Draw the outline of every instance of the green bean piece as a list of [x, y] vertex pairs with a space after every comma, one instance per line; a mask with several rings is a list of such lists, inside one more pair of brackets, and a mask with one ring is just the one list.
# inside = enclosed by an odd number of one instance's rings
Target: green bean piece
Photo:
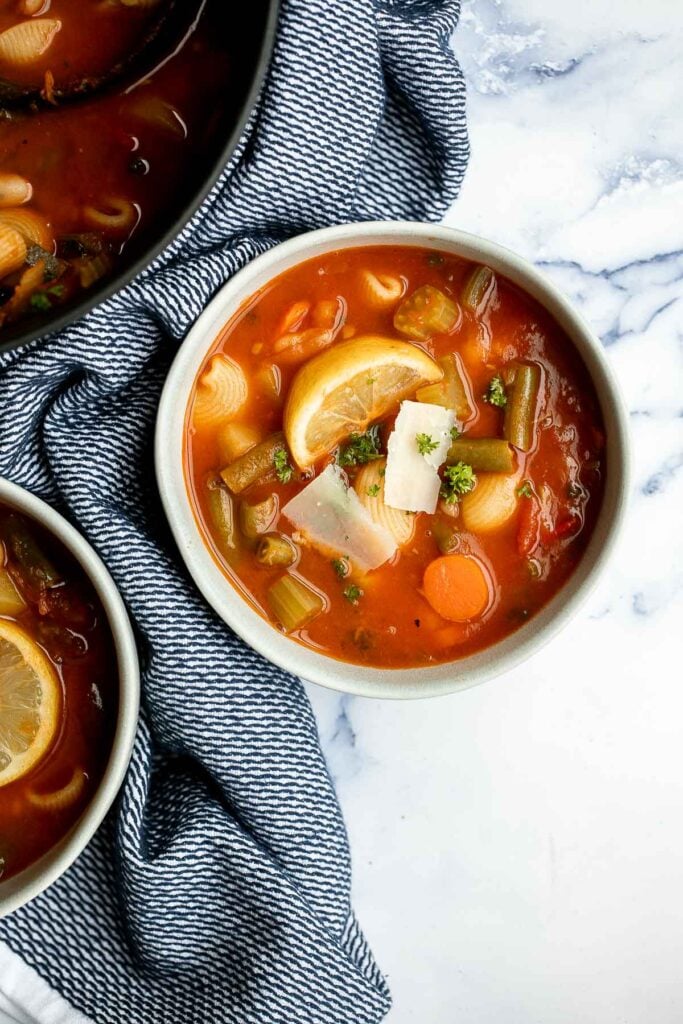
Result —
[[41, 549], [28, 525], [22, 518], [11, 513], [2, 520], [0, 534], [18, 566], [20, 581], [33, 588], [54, 587], [62, 582], [61, 574]]
[[225, 555], [236, 552], [237, 544], [235, 526], [234, 504], [232, 497], [220, 481], [220, 477], [212, 477], [208, 482], [208, 504], [210, 519], [218, 539], [220, 548]]
[[278, 451], [286, 450], [284, 435], [280, 432], [267, 438], [262, 442], [254, 446], [233, 462], [222, 470], [220, 474], [224, 482], [234, 494], [238, 494], [256, 482], [274, 478], [276, 469], [275, 464], [275, 455]]
[[255, 540], [270, 529], [278, 511], [278, 503], [276, 495], [272, 494], [263, 501], [253, 505], [242, 502], [239, 511], [241, 532], [248, 540]]
[[536, 409], [541, 379], [540, 367], [536, 364], [520, 363], [517, 367], [513, 384], [506, 406], [503, 432], [506, 439], [519, 450], [528, 452], [534, 445]]
[[515, 363], [508, 363], [499, 374], [504, 383], [506, 389], [511, 389], [514, 384], [519, 365]]
[[509, 474], [515, 471], [516, 463], [513, 449], [507, 441], [497, 438], [470, 438], [466, 436], [456, 438], [451, 444], [446, 461], [449, 466], [459, 462], [463, 462], [471, 466], [475, 471], [496, 472]]
[[486, 312], [494, 296], [496, 283], [495, 275], [489, 267], [483, 265], [475, 267], [465, 282], [461, 296], [461, 306], [476, 317], [482, 317]]
[[259, 564], [268, 567], [278, 566], [287, 567], [293, 564], [297, 557], [297, 549], [293, 542], [281, 534], [275, 533], [266, 533], [259, 542], [256, 552], [256, 559]]
[[320, 594], [302, 580], [294, 575], [287, 573], [275, 582], [267, 591], [268, 600], [272, 611], [275, 617], [281, 624], [287, 633], [300, 629], [324, 610], [324, 601]]
[[432, 285], [423, 285], [401, 302], [394, 316], [394, 326], [400, 333], [417, 340], [428, 340], [435, 334], [451, 332], [461, 321], [461, 311], [458, 304]]
[[465, 370], [459, 355], [454, 352], [437, 360], [444, 374], [442, 380], [434, 384], [427, 385], [419, 389], [416, 393], [417, 401], [439, 405], [452, 410], [459, 421], [464, 422], [471, 418], [473, 412], [468, 390], [465, 382], [467, 378]]
[[443, 518], [435, 517], [431, 525], [431, 532], [439, 551], [443, 555], [454, 554], [459, 548], [460, 544], [459, 534], [454, 525]]

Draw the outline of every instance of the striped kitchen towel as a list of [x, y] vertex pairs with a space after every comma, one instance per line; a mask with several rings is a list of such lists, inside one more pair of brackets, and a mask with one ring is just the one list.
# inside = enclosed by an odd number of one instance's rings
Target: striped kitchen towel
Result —
[[274, 57], [257, 107], [230, 164], [192, 222], [148, 270], [80, 322], [22, 351], [0, 357], [0, 473], [47, 499], [76, 522], [103, 556], [127, 602], [140, 637], [144, 706], [130, 769], [117, 807], [82, 857], [52, 889], [0, 924], [0, 936], [82, 1013], [103, 1024], [216, 1024], [362, 1024], [383, 1019], [391, 999], [350, 908], [350, 861], [345, 829], [318, 742], [315, 723], [301, 684], [248, 649], [205, 605], [182, 568], [162, 516], [150, 460], [156, 408], [166, 371], [185, 333], [219, 287], [253, 257], [284, 237], [334, 222], [379, 218], [438, 219], [457, 194], [467, 161], [463, 79], [449, 44], [459, 14], [459, 0], [283, 0]]

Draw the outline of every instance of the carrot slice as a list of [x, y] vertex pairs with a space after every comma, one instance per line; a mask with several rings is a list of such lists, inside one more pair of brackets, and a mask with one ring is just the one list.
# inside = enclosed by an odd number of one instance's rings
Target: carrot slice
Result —
[[486, 574], [477, 559], [458, 553], [437, 558], [428, 565], [424, 575], [423, 584], [424, 595], [436, 612], [444, 618], [453, 621], [463, 622], [479, 616], [485, 611], [490, 601], [490, 585]]

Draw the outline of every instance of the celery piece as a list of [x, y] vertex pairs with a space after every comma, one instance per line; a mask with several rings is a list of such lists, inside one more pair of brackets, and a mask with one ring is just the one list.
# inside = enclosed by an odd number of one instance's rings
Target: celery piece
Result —
[[486, 312], [495, 292], [496, 281], [494, 273], [489, 267], [482, 265], [474, 268], [464, 284], [461, 296], [461, 306], [476, 317], [482, 317]]
[[447, 464], [451, 465], [459, 462], [463, 462], [469, 465], [476, 471], [511, 473], [515, 471], [515, 459], [513, 450], [507, 441], [497, 438], [470, 438], [465, 436], [456, 438], [451, 444], [447, 457]]
[[298, 577], [288, 573], [275, 582], [267, 591], [268, 600], [274, 616], [288, 633], [301, 628], [324, 610], [324, 601], [320, 594]]
[[401, 302], [394, 316], [394, 327], [403, 335], [418, 340], [429, 340], [433, 335], [452, 331], [461, 321], [461, 312], [458, 304], [432, 285], [423, 285]]

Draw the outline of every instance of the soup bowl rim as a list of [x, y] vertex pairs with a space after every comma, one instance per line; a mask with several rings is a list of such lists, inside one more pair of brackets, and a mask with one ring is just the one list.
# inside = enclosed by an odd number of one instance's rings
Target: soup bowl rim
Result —
[[135, 638], [125, 605], [116, 585], [104, 563], [85, 537], [49, 504], [19, 485], [0, 476], [0, 501], [32, 519], [58, 539], [76, 559], [94, 588], [104, 608], [114, 642], [118, 666], [118, 704], [117, 721], [108, 762], [96, 791], [82, 814], [66, 835], [37, 860], [17, 874], [0, 881], [0, 919], [28, 903], [60, 878], [81, 854], [92, 838], [110, 809], [121, 787], [130, 761], [137, 728], [140, 697], [139, 665]]
[[[155, 439], [155, 467], [162, 503], [181, 555], [199, 590], [221, 618], [250, 646], [279, 668], [331, 689], [360, 696], [407, 699], [444, 695], [472, 687], [517, 666], [539, 650], [570, 621], [593, 589], [612, 556], [625, 516], [629, 489], [630, 465], [627, 419], [617, 383], [598, 338], [569, 300], [539, 269], [518, 254], [490, 240], [446, 226], [408, 221], [350, 223], [313, 231], [289, 239], [256, 258], [224, 285], [190, 329], [172, 364], [159, 403]], [[543, 608], [517, 630], [483, 650], [454, 661], [402, 669], [377, 668], [346, 662], [306, 647], [280, 632], [254, 609], [224, 575], [202, 535], [186, 486], [184, 446], [187, 405], [197, 373], [225, 324], [247, 300], [278, 275], [300, 263], [338, 249], [378, 246], [408, 246], [446, 251], [491, 266], [540, 303], [561, 326], [577, 350], [596, 389], [607, 433], [607, 469], [603, 502], [588, 545], [571, 576]]]

